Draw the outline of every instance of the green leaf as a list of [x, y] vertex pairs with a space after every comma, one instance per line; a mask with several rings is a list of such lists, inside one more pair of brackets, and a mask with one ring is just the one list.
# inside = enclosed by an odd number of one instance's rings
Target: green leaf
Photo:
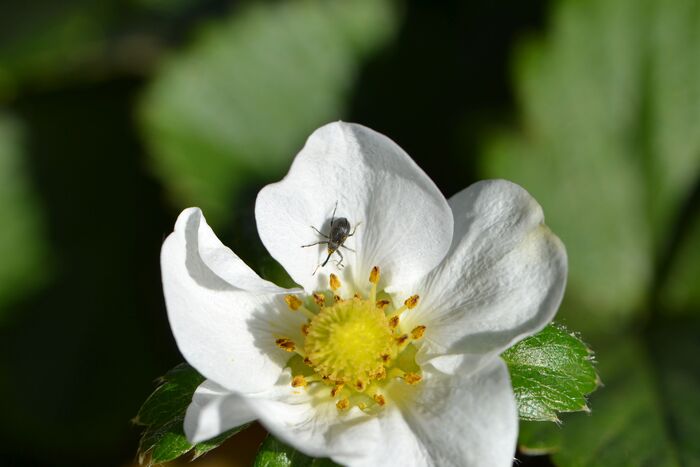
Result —
[[606, 385], [591, 397], [592, 414], [568, 414], [561, 427], [552, 424], [532, 423], [521, 433], [520, 442], [525, 451], [554, 452], [553, 459], [558, 466], [601, 466], [636, 465], [687, 466], [700, 465], [700, 419], [697, 415], [700, 411], [700, 364], [697, 358], [700, 353], [700, 342], [697, 338], [700, 322], [695, 321], [658, 326], [655, 334], [647, 340], [629, 336], [596, 345], [601, 375]]
[[226, 219], [239, 186], [252, 178], [272, 179], [281, 176], [310, 133], [320, 125], [344, 117], [346, 100], [363, 61], [391, 37], [397, 24], [393, 2], [386, 0], [310, 0], [252, 4], [202, 31], [187, 50], [175, 56], [162, 69], [142, 101], [141, 110], [144, 133], [151, 150], [156, 170], [180, 205], [200, 205], [214, 223]]
[[149, 466], [173, 460], [192, 451], [192, 457], [196, 458], [217, 447], [227, 439], [246, 428], [248, 424], [234, 428], [210, 440], [193, 445], [188, 442], [183, 431], [183, 427], [185, 412], [197, 387], [204, 381], [203, 377], [187, 364], [183, 363], [174, 368], [161, 378], [159, 386], [143, 404], [134, 422], [145, 427], [140, 441], [138, 450], [139, 462], [143, 465]]
[[21, 123], [6, 113], [0, 112], [0, 217], [3, 221], [0, 230], [0, 303], [0, 321], [5, 317], [11, 303], [32, 289], [40, 285], [47, 277], [50, 266], [47, 260], [47, 249], [42, 230], [43, 219], [25, 168], [26, 159], [24, 149], [24, 133]]
[[331, 467], [339, 465], [328, 459], [318, 459], [310, 457], [281, 442], [272, 435], [268, 435], [261, 446], [254, 462], [254, 467]]
[[522, 420], [534, 420], [559, 421], [558, 412], [589, 411], [585, 398], [599, 386], [599, 380], [594, 366], [593, 353], [577, 336], [558, 325], [549, 325], [539, 333], [520, 342], [503, 353], [502, 357], [508, 365], [515, 395], [518, 403], [519, 415]]
[[532, 40], [519, 50], [516, 60], [517, 90], [522, 107], [522, 131], [497, 134], [484, 148], [483, 166], [488, 176], [509, 178], [521, 184], [542, 204], [548, 223], [566, 244], [570, 259], [569, 285], [563, 309], [569, 324], [589, 334], [623, 325], [638, 312], [647, 308], [655, 257], [663, 251], [670, 229], [679, 214], [679, 208], [700, 174], [700, 135], [694, 123], [700, 120], [700, 26], [700, 4], [683, 0], [656, 2], [649, 0], [569, 0], [556, 3], [550, 32], [545, 40]]

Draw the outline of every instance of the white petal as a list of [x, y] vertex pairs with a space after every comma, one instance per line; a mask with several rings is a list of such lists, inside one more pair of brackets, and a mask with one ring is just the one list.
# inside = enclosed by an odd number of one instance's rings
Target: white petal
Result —
[[501, 359], [496, 357], [485, 363], [483, 368], [466, 376], [459, 373], [454, 376], [427, 373], [416, 391], [406, 385], [396, 385], [391, 396], [400, 401], [404, 416], [411, 430], [425, 449], [430, 460], [429, 465], [442, 466], [511, 466], [515, 451], [518, 428], [518, 415], [507, 367]]
[[336, 218], [345, 216], [356, 231], [345, 243], [357, 253], [341, 249], [344, 260], [343, 279], [352, 281], [357, 288], [366, 286], [370, 270], [375, 264], [382, 269], [383, 286], [388, 284], [395, 290], [420, 278], [440, 262], [449, 247], [453, 229], [452, 215], [446, 201], [435, 185], [401, 148], [388, 138], [361, 125], [335, 122], [316, 130], [296, 158], [287, 176], [280, 182], [267, 186], [259, 193], [256, 204], [256, 218], [259, 234], [268, 251], [307, 292], [327, 287], [328, 273], [339, 271], [332, 261], [313, 275], [317, 266], [327, 255], [325, 245], [308, 248], [300, 247], [324, 239], [312, 230], [311, 225], [328, 234], [334, 206], [337, 202]]
[[207, 380], [196, 389], [191, 402], [187, 409], [184, 424], [185, 435], [191, 443], [197, 443], [211, 439], [226, 431], [253, 421], [256, 417], [255, 413], [251, 411], [242, 396], [231, 392], [211, 381]]
[[256, 413], [261, 423], [280, 440], [311, 456], [318, 457], [329, 457], [340, 464], [351, 467], [372, 467], [383, 464], [409, 466], [427, 464], [427, 453], [413, 434], [396, 405], [388, 405], [377, 415], [369, 415], [354, 407], [343, 413], [338, 411], [333, 400], [327, 397], [329, 388], [324, 386], [313, 390], [320, 390], [324, 397], [315, 399], [305, 390], [290, 388], [290, 375], [286, 372], [273, 391], [247, 397], [248, 406]]
[[242, 392], [261, 391], [273, 385], [291, 354], [275, 347], [275, 338], [286, 337], [302, 342], [300, 328], [304, 318], [287, 310], [281, 294], [284, 290], [262, 280], [216, 238], [198, 209], [188, 209], [180, 215], [174, 231], [164, 242], [161, 253], [161, 263], [164, 293], [170, 324], [179, 348], [186, 360], [203, 375], [230, 390]]
[[443, 262], [415, 287], [424, 298], [418, 307], [406, 316], [406, 328], [423, 323], [427, 328], [417, 359], [422, 363], [430, 361], [438, 368], [454, 368], [450, 355], [462, 354], [476, 366], [491, 354], [499, 353], [519, 340], [542, 329], [554, 316], [563, 296], [567, 271], [567, 258], [563, 245], [544, 223], [542, 209], [526, 191], [513, 183], [501, 180], [477, 182], [449, 200], [455, 220], [455, 231], [451, 248]]

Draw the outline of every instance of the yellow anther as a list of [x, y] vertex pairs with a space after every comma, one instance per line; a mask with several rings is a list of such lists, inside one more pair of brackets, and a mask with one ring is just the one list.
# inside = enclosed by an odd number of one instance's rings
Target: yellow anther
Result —
[[386, 367], [382, 367], [370, 375], [371, 378], [378, 380], [382, 380], [386, 378]]
[[335, 398], [342, 390], [344, 386], [344, 384], [342, 383], [337, 383], [331, 390], [331, 397]]
[[374, 401], [380, 406], [384, 406], [386, 403], [386, 401], [383, 395], [379, 394], [375, 394], [372, 396]]
[[335, 274], [331, 273], [329, 279], [329, 283], [331, 290], [335, 291], [339, 289], [341, 287], [341, 283], [339, 279]]
[[387, 354], [382, 354], [381, 357], [382, 361], [386, 363], [387, 361], [388, 363], [391, 358], [391, 356]]
[[275, 341], [277, 346], [284, 350], [288, 352], [294, 352], [295, 350], [295, 345], [293, 341], [287, 338], [280, 338]]
[[404, 302], [404, 304], [408, 309], [412, 309], [416, 307], [418, 303], [419, 299], [419, 295], [414, 295], [410, 297]]
[[365, 390], [366, 388], [366, 382], [360, 379], [359, 379], [355, 382], [355, 386], [354, 384], [356, 390], [361, 392]]
[[325, 295], [324, 295], [320, 293], [313, 293], [313, 299], [316, 304], [321, 307], [324, 305], [325, 301]]
[[295, 311], [299, 309], [302, 305], [302, 301], [297, 297], [293, 295], [287, 295], [283, 298], [290, 309]]
[[408, 335], [404, 334], [395, 338], [396, 342], [400, 347], [408, 341]]
[[367, 404], [363, 402], [360, 402], [358, 405], [358, 406], [361, 410], [365, 410], [367, 408]]
[[334, 302], [337, 303], [341, 301], [342, 300], [340, 296], [338, 295], [334, 295]]
[[308, 335], [310, 326], [308, 323], [301, 325], [301, 330], [303, 335]]
[[427, 327], [423, 325], [419, 325], [414, 328], [411, 332], [411, 336], [413, 340], [417, 340], [421, 338], [424, 334]]
[[346, 397], [336, 402], [336, 406], [339, 411], [343, 411], [348, 409], [350, 404], [349, 399]]
[[378, 308], [382, 310], [383, 310], [389, 305], [390, 301], [388, 300], [380, 300], [376, 302], [377, 309]]
[[359, 293], [355, 293], [353, 296], [353, 298], [358, 300], [361, 299], [361, 295]]
[[295, 376], [292, 380], [291, 386], [296, 388], [297, 387], [305, 387], [309, 384], [308, 383], [304, 377], [305, 376], [300, 375], [296, 376]]
[[398, 326], [399, 322], [399, 316], [394, 316], [389, 319], [389, 326], [393, 329], [394, 329]]
[[311, 360], [307, 357], [305, 357], [302, 362], [308, 366], [313, 366], [313, 364]]
[[296, 295], [285, 295], [284, 299], [289, 308], [293, 311], [299, 311], [303, 314], [309, 319], [313, 319], [316, 315], [305, 307], [304, 308], [303, 303]]
[[380, 277], [380, 270], [378, 266], [374, 266], [371, 271], [369, 278], [369, 282], [373, 284], [378, 284]]
[[416, 373], [412, 373], [410, 372], [404, 374], [403, 378], [406, 383], [410, 385], [414, 385], [418, 383], [422, 380], [422, 376]]

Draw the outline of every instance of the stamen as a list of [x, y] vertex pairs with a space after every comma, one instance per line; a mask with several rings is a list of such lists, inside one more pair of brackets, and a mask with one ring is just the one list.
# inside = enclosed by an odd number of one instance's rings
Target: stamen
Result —
[[277, 346], [286, 351], [291, 353], [295, 351], [295, 346], [294, 342], [290, 339], [286, 338], [280, 338], [275, 341]]
[[331, 397], [335, 398], [342, 390], [344, 386], [344, 384], [342, 383], [337, 383], [331, 390]]
[[380, 270], [378, 266], [374, 266], [371, 271], [369, 278], [369, 282], [371, 283], [371, 287], [369, 299], [371, 302], [375, 302], [376, 300], [377, 285], [380, 279]]
[[376, 306], [381, 310], [383, 310], [389, 305], [390, 301], [388, 300], [380, 300], [376, 302]]
[[335, 274], [331, 273], [330, 276], [329, 281], [329, 285], [331, 289], [331, 290], [335, 291], [339, 289], [341, 287], [341, 283], [339, 279]]
[[396, 342], [399, 347], [403, 346], [408, 340], [408, 335], [406, 334], [404, 334], [395, 338]]
[[298, 310], [302, 305], [302, 301], [297, 297], [294, 295], [285, 295], [284, 299], [289, 308], [294, 311]]
[[393, 316], [393, 317], [389, 319], [389, 326], [393, 329], [394, 329], [398, 326], [399, 322], [399, 316]]
[[414, 295], [410, 297], [404, 302], [404, 304], [408, 309], [412, 309], [416, 307], [418, 303], [419, 299], [419, 295]]
[[355, 384], [355, 389], [360, 392], [364, 391], [366, 388], [366, 384], [364, 380], [358, 379]]
[[411, 336], [413, 340], [417, 340], [421, 338], [424, 334], [427, 327], [423, 325], [419, 325], [414, 328], [411, 332]]
[[372, 396], [374, 401], [380, 406], [384, 406], [386, 403], [386, 401], [383, 395], [377, 393]]
[[306, 336], [309, 332], [310, 324], [306, 323], [307, 324], [303, 324], [301, 327], [302, 334]]
[[292, 380], [291, 386], [296, 388], [297, 387], [305, 387], [309, 384], [308, 383], [304, 377], [305, 376], [300, 375], [296, 376], [295, 376]]
[[422, 376], [416, 373], [408, 372], [403, 377], [404, 381], [408, 384], [410, 385], [414, 385], [418, 383], [422, 380]]
[[418, 303], [419, 299], [419, 295], [414, 295], [405, 300], [404, 305], [391, 313], [388, 318], [390, 319], [396, 316], [400, 316], [404, 311], [412, 309], [416, 307]]
[[293, 311], [299, 311], [306, 316], [306, 317], [311, 320], [317, 315], [303, 306], [303, 302], [299, 298], [295, 296], [290, 294], [285, 296], [284, 299], [289, 308]]
[[348, 409], [350, 404], [349, 399], [346, 397], [336, 403], [336, 406], [339, 411], [343, 411]]
[[313, 299], [314, 301], [319, 307], [323, 307], [325, 302], [325, 295], [320, 293], [315, 292], [314, 294], [313, 292]]

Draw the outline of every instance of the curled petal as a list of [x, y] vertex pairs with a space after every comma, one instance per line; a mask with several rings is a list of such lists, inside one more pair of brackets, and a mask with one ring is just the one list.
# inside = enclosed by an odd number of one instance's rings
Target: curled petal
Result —
[[451, 372], [466, 360], [471, 361], [474, 368], [494, 354], [498, 354], [519, 340], [540, 330], [551, 321], [562, 299], [567, 276], [567, 257], [563, 245], [544, 223], [542, 209], [526, 191], [517, 185], [503, 180], [477, 182], [449, 200], [455, 220], [455, 231], [451, 248], [443, 262], [415, 288], [424, 292], [423, 303], [407, 317], [406, 327], [415, 323], [428, 325], [417, 359], [421, 363], [429, 362], [443, 371]]
[[[453, 228], [452, 214], [444, 198], [435, 185], [401, 148], [388, 138], [361, 125], [335, 122], [316, 130], [296, 158], [287, 176], [280, 182], [267, 186], [259, 193], [256, 204], [256, 219], [260, 236], [268, 251], [307, 292], [327, 287], [329, 272], [342, 273], [345, 280], [353, 281], [356, 287], [366, 286], [371, 269], [378, 264], [382, 269], [382, 287], [391, 286], [388, 290], [397, 290], [423, 276], [441, 261], [450, 245]], [[300, 246], [329, 240], [314, 232], [313, 227], [328, 235], [335, 204], [338, 208], [334, 217], [346, 217], [354, 234], [345, 241], [345, 247], [338, 250], [344, 258], [342, 271], [331, 261], [314, 275], [317, 265], [325, 260], [328, 254], [326, 243], [304, 249]], [[341, 257], [334, 253], [335, 261]]]
[[164, 242], [161, 253], [161, 263], [164, 294], [170, 324], [178, 346], [186, 360], [203, 375], [230, 390], [242, 392], [253, 392], [268, 389], [278, 378], [289, 357], [288, 353], [275, 346], [275, 339], [282, 336], [301, 342], [300, 328], [304, 318], [288, 311], [281, 295], [285, 290], [261, 279], [232, 252], [221, 244], [208, 226], [199, 209], [184, 210], [178, 219], [174, 231]]
[[185, 435], [192, 444], [197, 443], [211, 439], [231, 429], [246, 424], [256, 419], [255, 415], [248, 407], [243, 397], [231, 392], [211, 381], [207, 380], [196, 389], [191, 402], [187, 409], [184, 424]]

